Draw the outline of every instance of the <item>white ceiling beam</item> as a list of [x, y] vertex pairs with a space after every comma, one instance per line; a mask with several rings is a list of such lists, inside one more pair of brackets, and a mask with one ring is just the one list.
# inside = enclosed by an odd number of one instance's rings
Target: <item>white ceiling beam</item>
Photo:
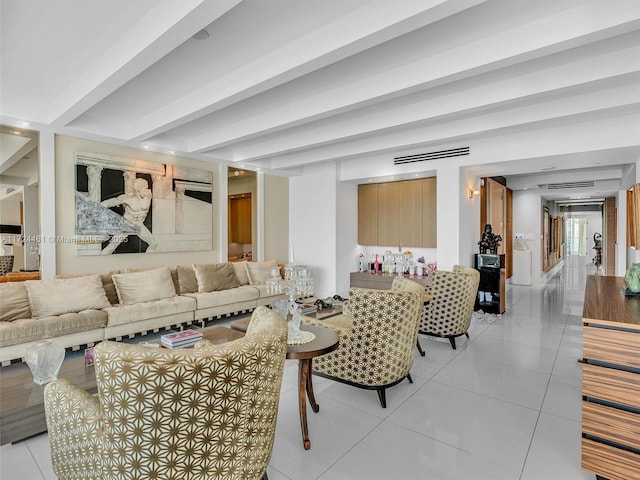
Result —
[[150, 113], [130, 126], [130, 139], [141, 141], [255, 95], [411, 31], [481, 3], [487, 0], [429, 0], [397, 3], [386, 0], [373, 0], [364, 6], [351, 12], [256, 60]]
[[[245, 109], [246, 116], [239, 115], [232, 119], [224, 118], [215, 119], [210, 125], [209, 133], [197, 136], [190, 141], [190, 152], [200, 152], [221, 147], [235, 142], [278, 131], [402, 94], [511, 65], [632, 31], [640, 25], [640, 10], [634, 0], [622, 0], [614, 10], [609, 2], [601, 0], [535, 19], [524, 24], [483, 36], [474, 41], [455, 46], [445, 51], [438, 50], [430, 56], [421, 57], [413, 62], [396, 64], [380, 71], [368, 71], [365, 65], [360, 72], [350, 72], [349, 80], [343, 80], [339, 86], [330, 85], [323, 89], [317, 87], [313, 90], [298, 89], [298, 93], [290, 92], [287, 101], [261, 110]], [[575, 21], [586, 17], [589, 21]]]
[[[635, 84], [631, 83], [624, 86], [618, 86], [609, 90], [552, 98], [530, 105], [517, 106], [495, 112], [481, 113], [471, 116], [443, 121], [431, 122], [411, 128], [334, 144], [275, 157], [269, 160], [272, 168], [288, 168], [292, 165], [309, 164], [338, 159], [365, 155], [377, 151], [396, 151], [419, 145], [441, 144], [484, 135], [492, 135], [494, 131], [533, 128], [540, 124], [556, 124], [571, 123], [581, 116], [587, 119], [600, 116], [605, 117], [613, 113], [623, 114], [629, 111], [640, 111], [640, 91]], [[640, 136], [635, 141], [640, 144]]]
[[640, 56], [636, 45], [640, 45], [640, 33], [625, 39], [625, 43], [632, 42], [625, 48], [617, 48], [612, 52], [606, 52], [606, 46], [600, 44], [596, 50], [590, 46], [584, 48], [590, 53], [569, 63], [560, 63], [552, 58], [544, 59], [544, 67], [540, 61], [530, 62], [530, 65], [512, 67], [411, 95], [316, 122], [311, 123], [235, 145], [233, 162], [253, 161], [290, 152], [340, 141], [348, 141], [361, 136], [383, 133], [388, 130], [442, 117], [464, 113], [471, 114], [479, 109], [486, 109], [518, 101], [534, 103], [540, 100], [540, 95], [567, 94], [571, 88], [578, 88], [582, 91], [611, 88], [621, 84], [638, 84], [640, 80]]
[[[50, 123], [58, 127], [64, 127], [114, 91], [139, 74], [188, 39], [196, 32], [206, 26], [238, 4], [241, 0], [163, 0], [101, 56], [78, 78], [68, 88], [53, 105], [49, 115]], [[123, 132], [112, 132], [113, 136], [123, 137]]]

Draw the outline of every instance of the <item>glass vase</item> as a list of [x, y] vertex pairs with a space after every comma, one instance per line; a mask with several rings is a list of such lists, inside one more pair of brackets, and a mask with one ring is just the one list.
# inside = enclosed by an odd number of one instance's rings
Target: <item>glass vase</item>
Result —
[[43, 340], [38, 342], [25, 353], [25, 360], [31, 371], [33, 376], [34, 383], [42, 385], [56, 379], [60, 368], [63, 362], [65, 355], [65, 349], [57, 343], [51, 340]]

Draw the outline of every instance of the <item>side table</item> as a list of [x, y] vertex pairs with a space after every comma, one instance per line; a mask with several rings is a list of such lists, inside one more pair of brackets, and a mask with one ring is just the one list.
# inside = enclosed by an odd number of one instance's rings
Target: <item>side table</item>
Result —
[[[316, 336], [314, 340], [306, 344], [288, 345], [286, 359], [298, 359], [298, 393], [300, 422], [304, 449], [308, 451], [311, 447], [308, 430], [306, 405], [308, 400], [313, 411], [316, 413], [320, 410], [314, 396], [312, 378], [312, 362], [313, 358], [333, 351], [338, 347], [339, 341], [338, 335], [334, 330], [320, 326], [304, 325], [300, 329], [313, 332]], [[246, 332], [250, 318], [232, 321], [229, 326], [235, 330]]]

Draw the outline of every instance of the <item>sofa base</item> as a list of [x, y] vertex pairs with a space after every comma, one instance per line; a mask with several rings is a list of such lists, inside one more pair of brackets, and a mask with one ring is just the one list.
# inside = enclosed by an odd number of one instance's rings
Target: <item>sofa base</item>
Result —
[[[100, 328], [91, 330], [63, 335], [59, 337], [53, 337], [51, 340], [61, 345], [66, 349], [78, 350], [83, 346], [93, 346], [94, 344], [103, 340], [104, 332], [104, 328]], [[14, 345], [10, 345], [0, 348], [0, 365], [7, 366], [13, 363], [17, 363], [24, 360], [24, 356], [29, 349], [33, 348], [38, 341], [32, 341]]]
[[125, 337], [133, 337], [137, 334], [146, 335], [147, 332], [157, 332], [163, 329], [169, 329], [193, 323], [194, 320], [192, 311], [185, 312], [161, 317], [138, 321], [127, 324], [115, 325], [111, 326], [107, 325], [104, 329], [104, 339], [109, 340], [114, 339], [119, 340]]

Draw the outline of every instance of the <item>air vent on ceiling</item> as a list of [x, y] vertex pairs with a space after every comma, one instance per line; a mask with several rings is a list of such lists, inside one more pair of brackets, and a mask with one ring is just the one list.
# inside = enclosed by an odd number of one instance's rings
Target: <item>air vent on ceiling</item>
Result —
[[461, 147], [452, 149], [431, 152], [397, 157], [394, 158], [394, 165], [398, 165], [403, 164], [419, 162], [459, 156], [469, 155], [469, 147]]
[[7, 195], [15, 191], [15, 188], [13, 187], [7, 187], [6, 189], [6, 193]]
[[580, 181], [576, 182], [572, 182], [554, 183], [539, 185], [540, 188], [545, 188], [549, 190], [563, 189], [580, 188], [587, 188], [595, 186], [595, 181]]

